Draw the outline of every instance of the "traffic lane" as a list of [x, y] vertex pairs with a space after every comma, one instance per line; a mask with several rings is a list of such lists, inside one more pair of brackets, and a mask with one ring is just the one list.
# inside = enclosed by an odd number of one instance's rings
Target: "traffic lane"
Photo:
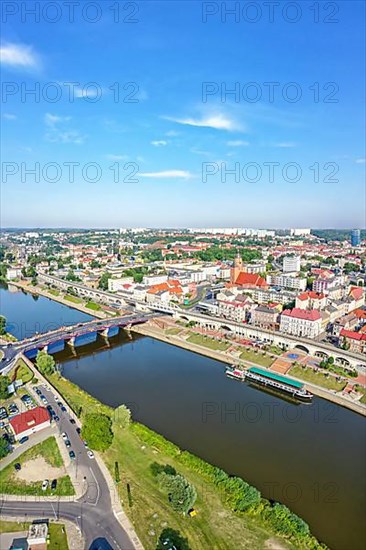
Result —
[[86, 484], [84, 497], [82, 497], [84, 502], [96, 505], [104, 492], [104, 500], [106, 500], [105, 495], [109, 495], [109, 491], [103, 475], [94, 458], [90, 459], [87, 453], [88, 449], [85, 446], [83, 441], [77, 431], [77, 425], [70, 422], [70, 418], [74, 418], [70, 414], [65, 404], [61, 401], [67, 410], [63, 411], [51, 391], [42, 386], [42, 390], [48, 402], [54, 409], [56, 413], [60, 417], [60, 421], [56, 423], [61, 434], [65, 432], [71, 444], [67, 451], [73, 450], [75, 454], [75, 459], [71, 459], [71, 468], [75, 468], [74, 472], [76, 477], [82, 485]]

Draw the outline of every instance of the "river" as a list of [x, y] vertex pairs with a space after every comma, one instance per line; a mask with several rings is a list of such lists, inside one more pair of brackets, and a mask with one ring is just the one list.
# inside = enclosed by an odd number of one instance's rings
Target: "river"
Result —
[[[125, 403], [131, 408], [134, 419], [144, 423], [180, 446], [219, 466], [229, 473], [240, 476], [260, 489], [263, 495], [283, 502], [308, 522], [313, 533], [331, 548], [337, 550], [364, 550], [366, 543], [364, 524], [365, 511], [365, 473], [364, 462], [366, 454], [364, 418], [348, 410], [315, 397], [311, 405], [297, 405], [276, 396], [226, 377], [224, 364], [150, 338], [122, 333], [107, 342], [101, 337], [94, 343], [78, 349], [76, 358], [68, 347], [54, 357], [61, 364], [65, 376], [105, 403], [114, 406]], [[1, 306], [6, 305], [3, 312], [18, 329], [24, 321], [27, 330], [32, 330], [35, 318], [37, 326], [41, 327], [52, 321], [63, 324], [84, 320], [88, 316], [44, 298], [35, 299], [23, 293], [12, 293], [0, 291]]]

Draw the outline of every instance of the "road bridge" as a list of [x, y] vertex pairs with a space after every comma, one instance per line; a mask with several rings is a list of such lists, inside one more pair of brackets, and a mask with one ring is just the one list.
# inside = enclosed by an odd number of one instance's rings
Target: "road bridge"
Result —
[[91, 321], [71, 326], [64, 326], [50, 332], [38, 334], [31, 338], [1, 346], [0, 349], [5, 356], [0, 364], [0, 371], [4, 374], [10, 371], [18, 354], [22, 353], [27, 357], [31, 359], [35, 358], [39, 350], [44, 350], [51, 354], [62, 350], [66, 343], [76, 347], [87, 344], [96, 340], [98, 334], [108, 337], [114, 336], [122, 328], [127, 329], [138, 324], [145, 323], [155, 313], [149, 312], [145, 314], [138, 313], [126, 316], [115, 317], [108, 319], [99, 320], [95, 319]]

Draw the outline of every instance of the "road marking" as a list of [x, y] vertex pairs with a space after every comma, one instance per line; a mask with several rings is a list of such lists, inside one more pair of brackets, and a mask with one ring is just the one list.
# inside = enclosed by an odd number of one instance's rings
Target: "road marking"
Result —
[[53, 511], [54, 513], [55, 519], [57, 522], [57, 515], [53, 504], [51, 503], [50, 502]]
[[98, 504], [99, 499], [100, 495], [100, 491], [99, 484], [93, 471], [91, 467], [89, 467], [91, 473], [94, 478], [95, 482], [96, 482], [97, 490], [97, 498], [95, 502], [96, 503], [89, 503], [90, 505], [95, 506]]

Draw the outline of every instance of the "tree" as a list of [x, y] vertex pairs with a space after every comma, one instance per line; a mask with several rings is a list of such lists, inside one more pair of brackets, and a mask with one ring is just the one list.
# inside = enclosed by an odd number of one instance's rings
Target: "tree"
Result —
[[110, 417], [101, 413], [90, 413], [85, 415], [83, 420], [82, 437], [87, 441], [90, 448], [97, 451], [104, 451], [109, 448], [113, 440], [112, 421]]
[[181, 536], [179, 532], [173, 529], [169, 528], [165, 528], [161, 533], [157, 545], [156, 550], [165, 550], [168, 548], [176, 548], [176, 550], [190, 550], [189, 544], [187, 539]]
[[3, 376], [0, 376], [0, 398], [2, 399], [6, 399], [8, 396], [8, 387], [11, 383], [11, 381], [9, 377], [5, 375], [1, 375]]
[[36, 365], [38, 369], [41, 373], [45, 375], [49, 375], [53, 373], [55, 370], [55, 362], [53, 357], [46, 352], [46, 351], [43, 350], [38, 352], [36, 359]]
[[0, 335], [5, 335], [6, 333], [6, 318], [4, 316], [0, 315]]
[[8, 443], [2, 436], [0, 439], [0, 459], [4, 458], [10, 452]]
[[108, 290], [108, 281], [111, 277], [111, 274], [107, 272], [103, 273], [99, 281], [99, 285], [98, 286], [99, 288], [105, 291]]
[[174, 510], [186, 514], [192, 507], [197, 498], [197, 494], [194, 486], [187, 481], [181, 474], [171, 475], [165, 472], [161, 472], [157, 477], [161, 488], [167, 493], [169, 502]]

